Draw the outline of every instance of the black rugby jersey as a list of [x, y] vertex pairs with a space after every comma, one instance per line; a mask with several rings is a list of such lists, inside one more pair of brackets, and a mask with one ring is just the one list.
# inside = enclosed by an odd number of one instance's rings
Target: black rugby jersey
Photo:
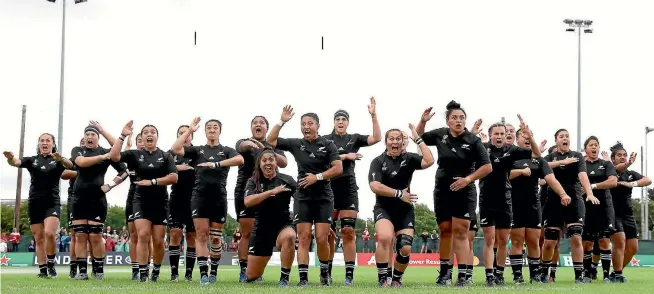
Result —
[[498, 201], [511, 201], [511, 196], [510, 192], [511, 186], [509, 180], [509, 174], [515, 161], [525, 159], [530, 159], [532, 154], [532, 149], [522, 148], [512, 145], [505, 145], [500, 148], [498, 148], [488, 142], [483, 144], [489, 156], [493, 168], [492, 172], [480, 180], [480, 192], [479, 197], [481, 206], [491, 206], [495, 204], [504, 204]]
[[[406, 152], [397, 157], [392, 157], [384, 153], [372, 160], [370, 167], [368, 179], [370, 183], [376, 181], [392, 189], [401, 190], [409, 188], [410, 183], [414, 172], [422, 169], [422, 161], [423, 157], [415, 153], [410, 152]], [[394, 197], [376, 196], [376, 202], [375, 206], [388, 207], [396, 205], [412, 205]]]
[[510, 181], [512, 188], [511, 193], [512, 195], [513, 205], [520, 207], [525, 207], [520, 204], [529, 205], [534, 209], [538, 208], [538, 203], [541, 201], [539, 191], [538, 181], [548, 175], [553, 173], [547, 161], [546, 161], [542, 157], [538, 158], [517, 160], [513, 164], [512, 170], [521, 170], [527, 168], [531, 169], [531, 176], [519, 176]]
[[[616, 216], [624, 216], [633, 215], [632, 196], [633, 187], [626, 187], [619, 185], [609, 191], [612, 197], [614, 209]], [[632, 170], [625, 170], [618, 175], [618, 182], [627, 182], [629, 183], [637, 181], [643, 178], [643, 176], [637, 172]]]
[[[474, 172], [476, 166], [477, 168], [489, 163], [490, 161], [487, 151], [482, 144], [481, 139], [466, 130], [460, 135], [454, 138], [451, 134], [449, 128], [445, 127], [426, 132], [422, 136], [423, 141], [429, 146], [436, 146], [438, 153], [437, 161], [438, 167], [436, 174], [436, 185], [448, 188], [454, 181], [453, 177], [465, 177]], [[474, 183], [471, 183], [467, 188], [474, 188]]]
[[[298, 167], [298, 179], [303, 179], [308, 173], [315, 174], [322, 173], [331, 168], [331, 163], [341, 159], [334, 144], [323, 137], [319, 135], [314, 141], [310, 142], [304, 139], [299, 139], [295, 138], [291, 139], [278, 138], [276, 147], [281, 150], [290, 152], [294, 157]], [[301, 192], [306, 190], [315, 191], [322, 189], [327, 189], [324, 187], [331, 184], [329, 180], [318, 181], [312, 185], [306, 188], [298, 187], [298, 193], [295, 194], [295, 199], [302, 200], [312, 199], [316, 200], [321, 199], [333, 199], [331, 193], [307, 193]]]
[[[606, 161], [602, 159], [599, 159], [593, 162], [586, 160], [585, 164], [586, 164], [587, 173], [589, 180], [589, 184], [595, 184], [603, 182], [607, 180], [611, 176], [617, 176], [616, 170], [614, 166], [610, 161]], [[606, 197], [610, 197], [610, 190], [602, 189], [594, 189], [593, 194], [596, 198], [601, 199], [606, 199]]]
[[110, 165], [117, 171], [119, 175], [126, 171], [124, 164], [114, 162], [108, 158], [94, 165], [87, 167], [80, 167], [75, 165], [75, 161], [78, 156], [91, 157], [108, 154], [111, 150], [102, 147], [98, 147], [94, 149], [88, 148], [84, 146], [77, 146], [79, 147], [74, 147], [71, 153], [71, 159], [77, 171], [77, 177], [75, 183], [75, 192], [81, 189], [98, 188], [105, 184], [104, 179], [107, 170]]
[[[581, 187], [578, 175], [581, 172], [587, 172], [584, 156], [580, 153], [575, 151], [569, 151], [564, 153], [558, 152], [552, 152], [543, 158], [548, 162], [553, 162], [563, 160], [567, 158], [576, 157], [578, 161], [569, 165], [561, 165], [553, 169], [552, 167], [553, 173], [564, 189], [574, 189], [578, 191], [582, 188]], [[574, 195], [568, 195], [572, 197]]]
[[291, 176], [279, 173], [272, 179], [269, 179], [262, 177], [260, 186], [258, 188], [253, 178], [250, 178], [247, 183], [244, 193], [246, 197], [253, 195], [262, 193], [273, 189], [281, 185], [285, 185], [291, 191], [285, 191], [274, 196], [269, 197], [254, 207], [255, 209], [255, 221], [261, 224], [285, 222], [291, 219], [290, 208], [290, 201], [297, 188], [297, 183]]
[[60, 187], [59, 189], [60, 178], [66, 168], [62, 163], [55, 161], [52, 155], [43, 156], [39, 154], [35, 156], [21, 158], [21, 163], [19, 167], [27, 169], [30, 175], [30, 186], [28, 200], [30, 202], [36, 201], [43, 202], [50, 204], [55, 204], [60, 203]]
[[[254, 148], [246, 152], [238, 152], [243, 156], [244, 160], [244, 164], [238, 167], [238, 175], [237, 177], [235, 191], [241, 194], [244, 190], [248, 180], [253, 174], [256, 160], [259, 155], [264, 149], [254, 149]], [[245, 141], [250, 140], [249, 138], [237, 141], [235, 148], [238, 151], [241, 144]], [[274, 152], [280, 155], [285, 157], [284, 152], [278, 149], [273, 149]], [[270, 144], [264, 140], [265, 141], [260, 141], [265, 147], [272, 148]], [[235, 197], [243, 197], [243, 195], [235, 195]]]
[[[150, 180], [164, 177], [172, 173], [177, 173], [172, 156], [167, 152], [165, 152], [158, 148], [154, 151], [149, 151], [144, 148], [140, 150], [128, 150], [119, 153], [121, 157], [120, 161], [125, 163], [129, 166], [133, 166], [136, 174], [136, 181], [146, 180]], [[144, 199], [168, 199], [168, 195], [167, 186], [157, 185], [151, 186], [136, 186], [134, 197], [140, 197]]]
[[195, 185], [194, 189], [201, 191], [212, 191], [218, 189], [217, 193], [222, 197], [227, 197], [226, 183], [230, 167], [219, 167], [215, 168], [203, 167], [199, 167], [198, 164], [210, 162], [215, 163], [237, 156], [238, 154], [232, 147], [220, 145], [214, 146], [205, 145], [201, 146], [185, 146], [184, 149], [185, 157], [194, 161], [196, 176]]
[[[338, 154], [341, 155], [351, 153], [358, 153], [360, 148], [368, 146], [368, 137], [370, 137], [366, 135], [354, 134], [347, 134], [343, 136], [333, 133], [325, 136], [324, 137], [328, 140], [332, 141], [337, 149]], [[343, 173], [336, 178], [344, 177], [355, 176], [355, 171], [354, 171], [356, 162], [351, 160], [342, 160], [343, 168]]]
[[[178, 175], [178, 180], [176, 184], [171, 185], [171, 196], [185, 196], [190, 199], [196, 178], [196, 174], [194, 169], [190, 169], [192, 170], [177, 171]], [[174, 164], [177, 165], [183, 165], [194, 166], [193, 160], [189, 158], [175, 155], [170, 150], [169, 153], [173, 156]]]

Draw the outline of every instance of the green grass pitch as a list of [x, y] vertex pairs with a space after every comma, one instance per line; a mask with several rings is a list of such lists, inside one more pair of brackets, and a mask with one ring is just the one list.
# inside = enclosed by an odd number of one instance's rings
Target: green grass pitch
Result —
[[[605, 284], [601, 281], [580, 285], [574, 284], [572, 268], [559, 268], [557, 275], [557, 282], [552, 284], [537, 284], [513, 285], [511, 281], [512, 277], [510, 267], [505, 274], [506, 286], [489, 289], [484, 286], [484, 269], [476, 266], [474, 274], [475, 285], [466, 288], [438, 287], [434, 285], [438, 267], [409, 267], [404, 277], [404, 289], [379, 289], [376, 284], [376, 267], [356, 267], [355, 272], [355, 286], [348, 288], [343, 286], [344, 267], [335, 267], [333, 271], [333, 285], [328, 288], [318, 286], [318, 268], [310, 268], [309, 273], [311, 288], [301, 289], [294, 287], [298, 280], [297, 269], [293, 270], [290, 288], [282, 289], [276, 288], [279, 277], [279, 266], [271, 266], [266, 270], [264, 283], [252, 284], [239, 284], [238, 279], [238, 266], [223, 266], [219, 267], [218, 282], [211, 285], [199, 286], [199, 274], [196, 270], [192, 284], [182, 281], [174, 283], [169, 281], [169, 269], [163, 267], [159, 282], [142, 284], [130, 280], [131, 269], [127, 267], [106, 267], [105, 281], [75, 281], [67, 278], [68, 266], [58, 266], [59, 275], [59, 279], [36, 279], [37, 267], [21, 268], [1, 268], [0, 273], [1, 293], [42, 293], [46, 294], [73, 293], [79, 294], [96, 293], [128, 294], [135, 293], [174, 293], [179, 294], [202, 293], [227, 293], [231, 294], [246, 293], [333, 293], [369, 293], [411, 291], [411, 293], [442, 293], [454, 291], [462, 293], [485, 293], [489, 292], [514, 293], [527, 293], [533, 291], [540, 293], [654, 293], [654, 268], [627, 268], [625, 275], [628, 280], [628, 284]], [[180, 273], [184, 274], [184, 268], [180, 268]]]

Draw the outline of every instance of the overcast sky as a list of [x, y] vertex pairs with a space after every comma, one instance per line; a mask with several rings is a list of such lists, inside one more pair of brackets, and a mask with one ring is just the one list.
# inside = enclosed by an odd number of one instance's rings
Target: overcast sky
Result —
[[[434, 106], [437, 113], [427, 129], [444, 126], [444, 107], [451, 98], [461, 102], [468, 112], [468, 125], [483, 117], [485, 128], [502, 117], [517, 125], [516, 114], [520, 112], [538, 137], [553, 143], [553, 135], [557, 128], [568, 128], [576, 143], [577, 35], [565, 32], [564, 18], [588, 18], [594, 20], [594, 34], [582, 36], [582, 136], [597, 135], [604, 150], [620, 139], [629, 151], [638, 151], [644, 143], [644, 125], [654, 126], [652, 115], [654, 68], [651, 13], [654, 9], [650, 1], [546, 1], [539, 4], [529, 1], [277, 1], [156, 0], [91, 0], [79, 5], [67, 4], [65, 109], [63, 147], [66, 157], [78, 142], [89, 119], [97, 120], [116, 136], [126, 122], [133, 118], [136, 130], [151, 122], [160, 130], [159, 146], [163, 149], [171, 148], [178, 125], [190, 123], [194, 116], [221, 119], [224, 129], [219, 142], [232, 148], [238, 139], [250, 136], [249, 121], [256, 115], [265, 115], [272, 124], [278, 121], [283, 105], [292, 103], [297, 115], [281, 132], [281, 137], [300, 137], [300, 114], [314, 111], [321, 117], [321, 135], [331, 131], [333, 114], [339, 107], [351, 112], [350, 133], [372, 134], [372, 126], [366, 105], [371, 94], [377, 98], [381, 131], [396, 127], [408, 130], [408, 122], [416, 123], [425, 107]], [[62, 0], [55, 4], [42, 0], [0, 0], [0, 97], [4, 130], [0, 149], [19, 153], [21, 105], [27, 105], [26, 144], [25, 155], [34, 155], [38, 136], [44, 132], [57, 133], [60, 64]], [[356, 166], [362, 217], [371, 217], [374, 198], [366, 182], [370, 161], [384, 150], [383, 143], [362, 150], [364, 157]], [[433, 208], [434, 167], [416, 173], [411, 187], [422, 202]], [[3, 162], [0, 166], [0, 199], [15, 199], [17, 170]], [[127, 182], [108, 194], [110, 204], [124, 205], [128, 188]], [[294, 160], [281, 172], [298, 176]], [[237, 169], [231, 169], [228, 184], [231, 197]], [[201, 129], [193, 140], [196, 145], [206, 142]], [[29, 175], [23, 177], [23, 198], [27, 198]], [[198, 35], [198, 44], [193, 46], [193, 31]], [[229, 201], [229, 213], [234, 215], [233, 203]], [[116, 175], [110, 168], [107, 179]], [[640, 171], [640, 161], [633, 168]]]

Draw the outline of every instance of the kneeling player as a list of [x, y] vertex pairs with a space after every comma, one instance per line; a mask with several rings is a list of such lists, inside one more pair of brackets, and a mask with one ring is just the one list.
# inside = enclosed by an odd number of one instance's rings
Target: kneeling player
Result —
[[293, 228], [290, 213], [290, 200], [296, 190], [297, 184], [292, 177], [277, 172], [277, 163], [275, 152], [271, 149], [265, 149], [257, 158], [253, 175], [247, 182], [244, 202], [247, 207], [255, 207], [255, 217], [252, 234], [249, 244], [248, 257], [248, 263], [246, 271], [246, 280], [250, 282], [255, 281], [263, 275], [266, 265], [271, 258], [273, 245], [281, 250], [281, 273], [279, 287], [287, 287], [289, 283], [289, 278], [295, 254], [295, 241], [296, 233]]
[[377, 200], [374, 208], [375, 226], [379, 239], [379, 245], [376, 251], [376, 262], [380, 287], [388, 287], [387, 276], [387, 270], [389, 262], [388, 258], [393, 238], [397, 238], [396, 245], [397, 253], [392, 278], [392, 286], [399, 288], [402, 284], [402, 277], [410, 259], [411, 246], [413, 242], [414, 224], [415, 220], [413, 204], [417, 200], [417, 196], [409, 192], [409, 184], [415, 170], [426, 169], [434, 163], [432, 153], [417, 134], [414, 127], [410, 125], [414, 141], [419, 147], [423, 156], [411, 152], [402, 153], [403, 136], [400, 130], [392, 129], [386, 133], [386, 152], [376, 158], [372, 161], [369, 173], [370, 188], [376, 195]]

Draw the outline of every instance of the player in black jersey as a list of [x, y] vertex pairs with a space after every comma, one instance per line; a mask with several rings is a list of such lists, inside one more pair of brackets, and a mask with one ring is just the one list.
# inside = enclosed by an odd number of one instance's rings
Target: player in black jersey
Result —
[[[195, 230], [191, 213], [191, 199], [196, 175], [193, 166], [194, 162], [191, 159], [179, 156], [173, 156], [178, 174], [178, 179], [177, 183], [171, 186], [171, 192], [169, 200], [169, 206], [168, 225], [170, 229], [169, 259], [171, 267], [171, 281], [179, 281], [179, 276], [178, 269], [181, 252], [180, 250], [182, 241], [185, 233], [187, 248], [186, 246], [185, 280], [191, 283], [195, 260]], [[190, 127], [187, 125], [178, 126], [177, 135], [178, 138], [184, 134]], [[193, 146], [191, 142], [193, 138], [192, 133], [184, 143], [184, 146]]]
[[334, 195], [334, 209], [332, 227], [329, 243], [331, 248], [331, 252], [329, 260], [329, 273], [330, 279], [335, 248], [336, 220], [340, 220], [345, 268], [345, 285], [352, 285], [353, 281], [356, 256], [356, 237], [355, 226], [359, 207], [358, 194], [358, 188], [354, 171], [356, 161], [363, 157], [358, 152], [361, 147], [371, 146], [381, 141], [381, 132], [376, 115], [376, 103], [373, 96], [368, 107], [368, 111], [371, 115], [373, 128], [373, 135], [347, 134], [349, 123], [349, 114], [344, 110], [338, 110], [334, 115], [334, 128], [331, 134], [325, 136], [328, 140], [332, 140], [336, 147], [343, 165], [343, 171], [342, 175], [332, 179], [331, 184]]
[[12, 152], [3, 152], [9, 165], [20, 168], [26, 168], [30, 174], [31, 181], [28, 200], [28, 219], [31, 231], [35, 239], [37, 260], [39, 264], [39, 270], [38, 278], [57, 277], [55, 268], [56, 238], [61, 211], [59, 192], [59, 186], [60, 178], [66, 168], [72, 168], [74, 164], [68, 159], [58, 154], [54, 136], [48, 133], [44, 133], [39, 138], [37, 146], [37, 155], [29, 157], [16, 158]]
[[[69, 245], [70, 267], [69, 278], [73, 279], [77, 274], [77, 267], [75, 251], [76, 238], [75, 237], [75, 231], [72, 222], [71, 205], [74, 200], [74, 184], [77, 174], [76, 170], [70, 169], [66, 169], [61, 176], [61, 180], [69, 180], [69, 186], [67, 191], [68, 195], [67, 208], [68, 213], [67, 218], [67, 222], [69, 233], [70, 241]], [[82, 138], [78, 146], [84, 146], [84, 138]]]
[[413, 206], [417, 200], [417, 195], [409, 193], [409, 187], [414, 171], [425, 169], [433, 165], [434, 161], [431, 151], [416, 132], [415, 127], [411, 124], [412, 138], [419, 147], [423, 156], [410, 152], [402, 153], [403, 138], [401, 131], [397, 129], [392, 129], [386, 132], [385, 138], [386, 146], [386, 152], [375, 158], [371, 163], [369, 174], [370, 189], [376, 194], [376, 203], [373, 211], [375, 222], [375, 227], [379, 242], [375, 255], [378, 274], [379, 287], [388, 287], [387, 276], [392, 274], [387, 272], [388, 265], [392, 260], [387, 260], [388, 254], [391, 250], [393, 238], [397, 238], [395, 249], [397, 253], [392, 276], [392, 287], [402, 287], [402, 278], [410, 259], [411, 248], [413, 241], [415, 217]]
[[283, 287], [288, 287], [291, 269], [295, 255], [295, 245], [296, 233], [293, 227], [293, 223], [290, 213], [290, 201], [297, 187], [296, 181], [290, 176], [279, 173], [277, 163], [279, 156], [273, 149], [266, 148], [260, 152], [256, 159], [253, 176], [248, 180], [244, 193], [246, 207], [254, 209], [255, 217], [252, 234], [248, 248], [248, 264], [246, 272], [246, 281], [257, 281], [263, 274], [266, 266], [272, 254], [273, 247], [280, 248], [281, 274], [278, 286]]
[[624, 266], [628, 264], [636, 253], [638, 249], [638, 230], [635, 219], [631, 199], [633, 187], [646, 187], [652, 184], [652, 180], [636, 172], [628, 169], [635, 161], [637, 154], [633, 152], [627, 159], [627, 153], [622, 144], [619, 142], [611, 147], [611, 158], [615, 166], [618, 173], [618, 186], [610, 190], [614, 207], [615, 217], [615, 225], [616, 233], [612, 235], [613, 247], [612, 257], [614, 270], [610, 277], [611, 282], [625, 283], [626, 281], [622, 273]]
[[340, 175], [344, 169], [335, 144], [318, 135], [319, 119], [315, 113], [308, 113], [301, 116], [301, 130], [304, 138], [298, 139], [289, 139], [279, 138], [279, 133], [283, 125], [291, 119], [294, 114], [291, 106], [286, 106], [283, 110], [280, 122], [274, 126], [267, 138], [268, 143], [277, 148], [292, 153], [298, 165], [298, 173], [299, 187], [294, 195], [294, 221], [296, 225], [299, 238], [298, 257], [298, 264], [300, 276], [299, 286], [304, 287], [308, 286], [308, 273], [309, 251], [311, 239], [311, 226], [315, 223], [315, 235], [317, 246], [318, 259], [320, 260], [320, 280], [322, 285], [330, 285], [328, 271], [330, 250], [328, 239], [334, 206], [334, 195], [331, 188], [330, 179]]
[[[221, 122], [216, 119], [210, 119], [205, 124], [206, 144], [202, 146], [183, 146], [189, 137], [199, 128], [200, 118], [193, 119], [189, 129], [177, 139], [171, 149], [179, 157], [184, 157], [193, 161], [196, 174], [196, 179], [191, 200], [191, 212], [196, 233], [196, 243], [197, 259], [201, 274], [200, 283], [205, 284], [214, 283], [217, 279], [217, 270], [224, 246], [223, 234], [222, 230], [227, 216], [227, 197], [226, 184], [229, 168], [233, 166], [243, 165], [244, 161], [243, 157], [230, 147], [220, 144], [219, 139], [222, 128]], [[209, 252], [207, 248], [207, 242], [211, 235], [211, 271], [208, 272], [208, 260]]]
[[488, 154], [480, 139], [465, 129], [466, 114], [459, 103], [452, 101], [447, 106], [446, 119], [447, 127], [424, 132], [426, 122], [433, 118], [432, 107], [425, 110], [416, 129], [418, 134], [422, 134], [422, 138], [428, 146], [437, 146], [438, 154], [438, 168], [436, 174], [434, 194], [435, 212], [440, 231], [441, 272], [436, 282], [439, 286], [451, 284], [449, 258], [453, 249], [459, 261], [459, 276], [456, 284], [460, 286], [465, 285], [470, 251], [467, 235], [470, 227], [471, 212], [475, 210], [477, 200], [474, 191], [474, 182], [488, 175], [492, 170]]
[[[244, 194], [246, 185], [249, 178], [252, 177], [255, 167], [256, 159], [263, 149], [270, 146], [265, 140], [269, 125], [267, 119], [263, 116], [255, 116], [251, 122], [251, 137], [237, 141], [235, 149], [244, 157], [244, 164], [239, 166], [234, 196], [235, 212], [242, 232], [242, 236], [238, 248], [238, 254], [240, 269], [241, 270], [239, 280], [241, 282], [246, 282], [246, 272], [248, 257], [248, 246], [252, 231], [256, 209], [246, 207], [244, 203]], [[283, 168], [287, 166], [287, 161], [283, 151], [275, 149], [277, 166]]]
[[140, 133], [144, 142], [144, 149], [121, 151], [124, 140], [132, 133], [132, 121], [129, 121], [124, 127], [120, 136], [113, 146], [110, 152], [110, 157], [113, 162], [122, 162], [133, 168], [137, 178], [132, 211], [139, 240], [137, 250], [140, 281], [144, 282], [148, 281], [148, 261], [150, 256], [149, 243], [151, 239], [153, 243], [153, 271], [150, 280], [156, 282], [160, 273], [160, 269], [164, 254], [164, 246], [163, 242], [165, 238], [168, 213], [168, 193], [167, 186], [177, 183], [178, 177], [174, 160], [171, 154], [163, 151], [157, 147], [158, 137], [158, 131], [156, 127], [148, 124], [143, 127]]
[[[137, 177], [135, 171], [136, 167], [127, 166], [130, 183], [129, 189], [126, 201], [125, 212], [126, 224], [127, 222], [130, 238], [129, 251], [132, 269], [132, 280], [136, 281], [140, 281], [139, 272], [139, 267], [137, 250], [138, 246], [138, 235], [135, 223], [134, 224], [133, 205], [133, 201], [136, 188]], [[140, 150], [144, 148], [142, 136], [140, 133], [135, 136], [136, 150]], [[131, 141], [132, 134], [130, 134], [126, 140], [125, 151], [131, 150], [132, 145]]]
[[581, 236], [583, 232], [583, 227], [585, 211], [584, 201], [582, 197], [582, 187], [586, 194], [587, 200], [599, 205], [599, 200], [595, 198], [586, 171], [586, 164], [581, 153], [569, 149], [569, 134], [567, 130], [561, 129], [555, 133], [557, 151], [549, 154], [545, 157], [553, 171], [556, 178], [561, 184], [565, 193], [556, 197], [550, 186], [543, 211], [544, 241], [541, 266], [543, 282], [548, 282], [547, 273], [550, 267], [555, 247], [559, 239], [559, 234], [565, 225], [567, 235], [570, 239], [571, 251], [576, 283], [584, 283], [583, 276], [583, 250]]
[[[479, 206], [480, 210], [480, 224], [484, 232], [484, 263], [486, 270], [486, 286], [504, 285], [504, 267], [507, 254], [507, 247], [510, 230], [513, 222], [512, 201], [509, 180], [509, 174], [515, 161], [532, 158], [532, 154], [536, 157], [540, 157], [540, 150], [530, 131], [520, 115], [518, 115], [523, 132], [531, 144], [529, 149], [506, 144], [506, 127], [501, 123], [492, 124], [489, 129], [490, 141], [484, 144], [492, 164], [493, 171], [487, 176], [480, 180]], [[502, 261], [495, 266], [495, 273], [492, 266], [494, 262], [494, 246], [497, 242], [497, 260]], [[517, 280], [518, 284], [525, 282]]]
[[[528, 264], [531, 282], [540, 282], [538, 271], [540, 255], [539, 238], [542, 226], [541, 213], [541, 203], [538, 193], [538, 185], [539, 179], [543, 179], [558, 194], [564, 193], [563, 189], [552, 173], [548, 163], [541, 157], [532, 158], [514, 161], [510, 175], [511, 193], [513, 213], [513, 223], [510, 235], [512, 244], [509, 257], [514, 276], [514, 284], [525, 283], [522, 275], [523, 259], [523, 247], [526, 242]], [[523, 129], [519, 129], [516, 133], [517, 145], [521, 148], [531, 148], [532, 143], [528, 138]], [[538, 150], [544, 151], [543, 142]]]
[[[107, 214], [107, 203], [106, 194], [117, 185], [123, 182], [127, 175], [124, 165], [113, 162], [109, 159], [109, 149], [98, 146], [100, 133], [111, 144], [115, 144], [115, 138], [103, 129], [99, 123], [92, 122], [84, 131], [85, 146], [73, 148], [71, 158], [77, 171], [77, 176], [74, 188], [75, 201], [71, 205], [73, 223], [75, 227], [77, 243], [75, 248], [79, 272], [76, 280], [88, 280], [87, 269], [87, 248], [86, 244], [89, 240], [92, 247], [90, 251], [93, 256], [93, 271], [95, 279], [104, 280], [104, 256], [105, 248], [103, 243], [102, 234], [103, 225]], [[110, 164], [120, 174], [109, 184], [104, 184], [104, 177]]]
[[[557, 241], [551, 263], [550, 267], [549, 272], [543, 272], [539, 269], [538, 275], [542, 277], [549, 275], [548, 282], [556, 282], [556, 272], [558, 267], [559, 257], [559, 246], [561, 242]], [[540, 216], [542, 221], [542, 212], [546, 202], [548, 187], [547, 182], [543, 179], [539, 179], [538, 183], [540, 191], [539, 190], [540, 204]], [[539, 241], [539, 245], [541, 257], [539, 263], [538, 267], [540, 268], [540, 264], [542, 263], [542, 250], [544, 243], [544, 233], [545, 227], [541, 226], [541, 231]], [[556, 145], [547, 148], [547, 155], [557, 151]], [[563, 237], [563, 233], [561, 230], [559, 233], [559, 240]], [[541, 150], [544, 152], [545, 145], [541, 142]], [[545, 144], [547, 143], [545, 139]]]
[[585, 210], [585, 218], [582, 238], [584, 250], [584, 258], [583, 258], [585, 273], [584, 278], [586, 282], [591, 282], [590, 274], [592, 261], [591, 256], [593, 249], [594, 241], [598, 240], [599, 244], [599, 250], [603, 271], [603, 278], [605, 282], [609, 282], [609, 278], [611, 259], [611, 250], [610, 237], [615, 231], [615, 215], [611, 196], [608, 190], [617, 187], [617, 174], [614, 166], [611, 162], [599, 158], [599, 140], [596, 136], [591, 136], [585, 141], [584, 145], [586, 156], [585, 162], [589, 180], [594, 196], [600, 201], [598, 206], [586, 201]]
[[505, 123], [504, 125], [506, 129], [506, 139], [504, 143], [506, 146], [510, 146], [514, 145], [517, 139], [516, 131], [514, 126], [513, 125], [509, 123]]
[[[393, 268], [394, 253], [395, 253], [393, 246], [392, 245], [388, 251], [389, 255], [388, 260], [388, 265], [386, 273], [388, 273], [387, 276], [387, 284], [390, 285], [392, 284], [392, 276]], [[410, 141], [408, 134], [404, 131], [402, 131], [402, 152], [403, 154], [407, 152], [407, 148]], [[395, 244], [396, 240], [394, 236], [391, 240], [390, 244]], [[419, 146], [416, 153], [419, 155], [421, 155], [420, 149]]]

